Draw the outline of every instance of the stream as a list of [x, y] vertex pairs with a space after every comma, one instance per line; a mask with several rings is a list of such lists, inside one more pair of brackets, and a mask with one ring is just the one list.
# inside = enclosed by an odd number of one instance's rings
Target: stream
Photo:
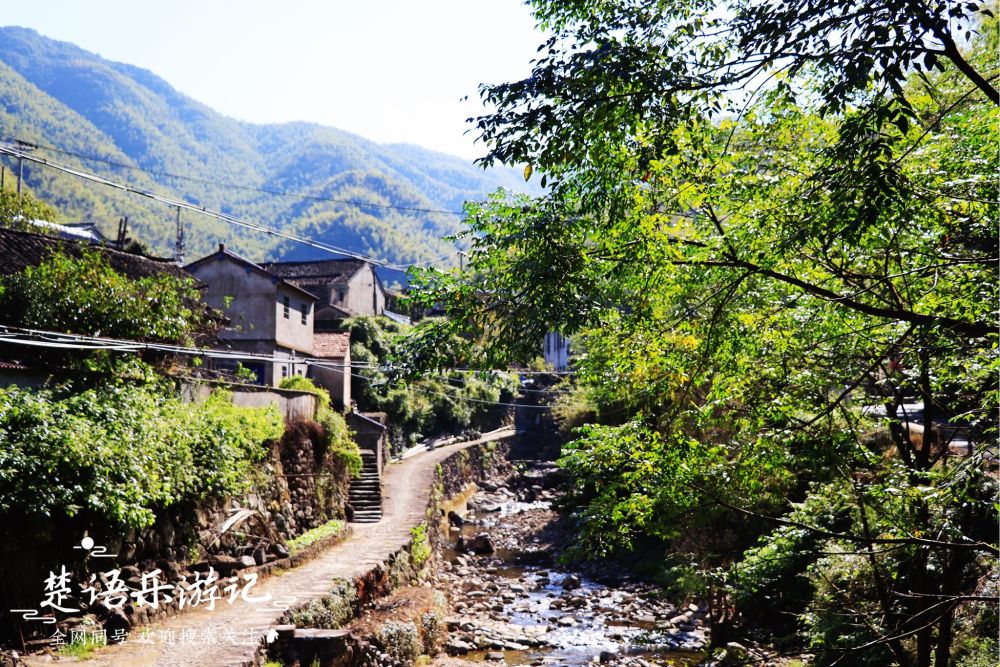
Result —
[[516, 665], [585, 665], [597, 662], [628, 667], [649, 667], [653, 665], [693, 665], [703, 658], [709, 639], [702, 609], [693, 604], [679, 607], [664, 599], [658, 587], [631, 580], [621, 572], [607, 571], [595, 579], [557, 562], [558, 549], [573, 537], [567, 534], [551, 504], [558, 496], [559, 471], [545, 464], [534, 464], [519, 475], [483, 483], [463, 510], [449, 515], [451, 527], [436, 584], [450, 595], [451, 614], [446, 620], [450, 636], [445, 648], [448, 656], [434, 661], [438, 667], [454, 667], [471, 662]]

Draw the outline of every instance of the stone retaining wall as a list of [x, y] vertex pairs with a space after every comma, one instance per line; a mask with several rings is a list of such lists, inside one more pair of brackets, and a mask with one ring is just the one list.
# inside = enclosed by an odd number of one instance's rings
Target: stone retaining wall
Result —
[[[293, 665], [305, 655], [317, 656], [315, 643], [320, 638], [328, 638], [330, 643], [325, 649], [321, 665], [363, 665], [366, 661], [367, 642], [340, 632], [331, 632], [326, 635], [313, 633], [302, 634], [302, 630], [338, 630], [357, 617], [364, 606], [406, 584], [418, 582], [431, 563], [425, 554], [433, 554], [446, 533], [449, 499], [468, 493], [471, 485], [490, 476], [499, 468], [510, 465], [507, 460], [513, 437], [478, 444], [460, 450], [445, 458], [437, 467], [433, 489], [423, 522], [413, 527], [414, 538], [384, 561], [351, 581], [342, 581], [334, 585], [329, 595], [286, 613], [278, 630], [282, 640], [272, 647], [272, 656]], [[267, 659], [268, 647], [263, 643], [253, 665], [262, 665]], [[295, 638], [300, 635], [309, 643], [298, 645]], [[344, 648], [338, 653], [338, 646]]]

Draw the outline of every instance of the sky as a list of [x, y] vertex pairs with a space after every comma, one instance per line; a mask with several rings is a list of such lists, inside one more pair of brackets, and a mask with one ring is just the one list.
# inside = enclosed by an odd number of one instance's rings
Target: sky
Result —
[[185, 0], [150, 2], [141, 0], [36, 0], [4, 4], [1, 23], [32, 28], [48, 37], [68, 41], [111, 60], [125, 62], [151, 70], [180, 91], [230, 117], [260, 123], [307, 121], [330, 125], [382, 143], [409, 143], [471, 159], [484, 154], [465, 120], [484, 111], [477, 94], [480, 82], [497, 83], [526, 77], [543, 34], [536, 31], [529, 9], [518, 0]]

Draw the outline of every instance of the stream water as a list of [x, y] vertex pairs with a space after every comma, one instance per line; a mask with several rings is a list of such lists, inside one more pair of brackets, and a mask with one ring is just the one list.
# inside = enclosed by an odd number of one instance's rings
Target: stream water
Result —
[[[464, 525], [452, 529], [440, 581], [449, 588], [452, 609], [447, 653], [464, 661], [505, 663], [509, 665], [582, 665], [597, 662], [646, 667], [653, 665], [693, 665], [701, 659], [708, 639], [701, 612], [695, 605], [679, 609], [663, 598], [658, 588], [609, 574], [604, 584], [555, 563], [553, 542], [557, 519], [548, 502], [557, 495], [538, 484], [521, 488], [513, 481], [493, 492], [478, 492], [469, 502]], [[469, 553], [479, 547], [483, 554]]]

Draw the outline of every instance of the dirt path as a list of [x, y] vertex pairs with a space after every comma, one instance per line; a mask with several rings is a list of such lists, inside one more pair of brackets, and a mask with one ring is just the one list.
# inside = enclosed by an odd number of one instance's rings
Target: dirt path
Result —
[[[352, 524], [353, 534], [348, 540], [332, 547], [307, 563], [264, 580], [253, 589], [254, 595], [271, 594], [272, 602], [254, 605], [239, 599], [231, 605], [223, 603], [213, 611], [199, 608], [144, 628], [134, 628], [129, 640], [122, 644], [101, 649], [81, 664], [107, 667], [158, 666], [194, 667], [199, 666], [228, 666], [249, 664], [267, 630], [278, 622], [283, 612], [275, 603], [293, 607], [324, 596], [331, 590], [333, 580], [359, 577], [409, 542], [411, 528], [423, 520], [433, 484], [436, 465], [452, 453], [481, 442], [503, 438], [513, 434], [511, 430], [491, 433], [480, 440], [442, 447], [387, 466], [383, 478], [383, 519], [377, 524]], [[50, 664], [51, 658], [38, 657], [27, 660], [30, 666]]]

